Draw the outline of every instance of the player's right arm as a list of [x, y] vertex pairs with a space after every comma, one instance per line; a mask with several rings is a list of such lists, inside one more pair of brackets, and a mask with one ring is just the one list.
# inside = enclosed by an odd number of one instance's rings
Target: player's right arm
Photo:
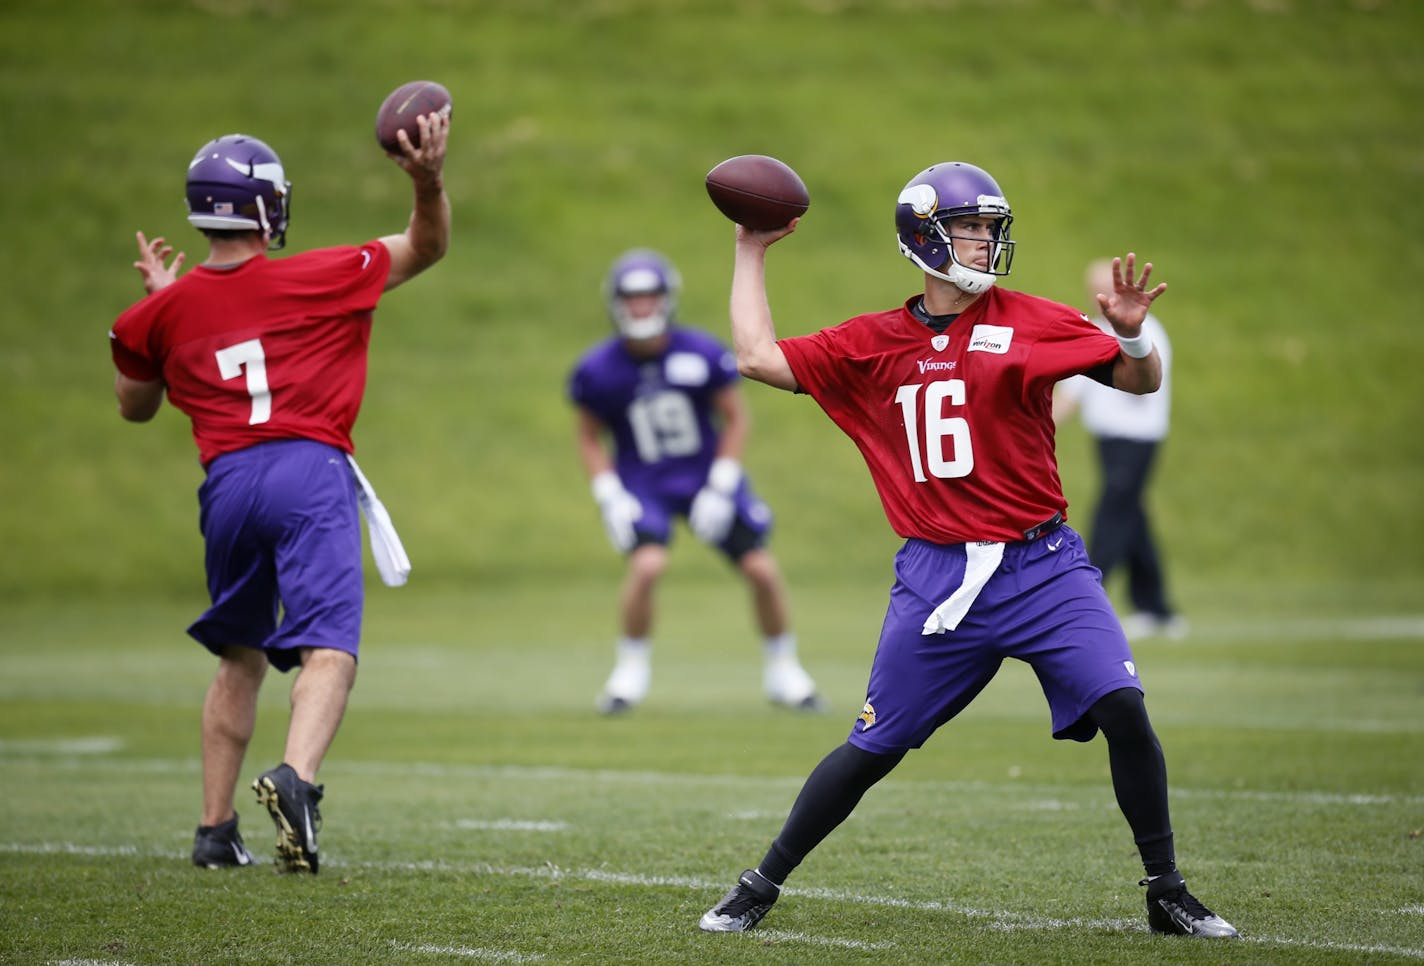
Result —
[[155, 416], [162, 403], [164, 392], [164, 384], [162, 380], [138, 380], [116, 372], [114, 388], [118, 401], [121, 418], [134, 422], [147, 422]]
[[582, 463], [590, 479], [592, 494], [599, 507], [610, 543], [621, 553], [626, 553], [635, 547], [637, 539], [635, 524], [643, 513], [639, 500], [625, 489], [602, 442], [604, 424], [587, 407], [579, 405], [576, 427], [576, 446]]
[[612, 461], [603, 443], [603, 423], [589, 410], [583, 406], [577, 406], [576, 446], [580, 460], [590, 481], [600, 474], [612, 470]]
[[794, 391], [797, 387], [795, 377], [776, 339], [765, 283], [765, 259], [767, 247], [794, 230], [799, 220], [794, 218], [787, 227], [768, 231], [754, 231], [738, 225], [736, 229], [736, 243], [730, 306], [732, 344], [740, 372], [743, 376], [783, 390]]
[[390, 252], [391, 264], [385, 287], [389, 291], [423, 271], [441, 259], [448, 248], [451, 226], [450, 202], [443, 186], [443, 169], [450, 118], [432, 114], [417, 118], [421, 133], [420, 147], [405, 144], [405, 154], [392, 156], [412, 179], [415, 197], [411, 219], [404, 233], [380, 238]]

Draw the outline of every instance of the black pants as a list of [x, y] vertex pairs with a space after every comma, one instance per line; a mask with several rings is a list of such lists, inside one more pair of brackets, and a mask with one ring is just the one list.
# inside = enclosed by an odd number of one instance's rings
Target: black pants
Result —
[[1096, 510], [1089, 545], [1089, 558], [1103, 574], [1104, 585], [1119, 566], [1126, 566], [1129, 598], [1135, 610], [1163, 618], [1171, 616], [1173, 611], [1167, 599], [1164, 574], [1144, 505], [1144, 495], [1158, 448], [1158, 442], [1115, 438], [1099, 438], [1097, 442], [1102, 478], [1102, 489]]

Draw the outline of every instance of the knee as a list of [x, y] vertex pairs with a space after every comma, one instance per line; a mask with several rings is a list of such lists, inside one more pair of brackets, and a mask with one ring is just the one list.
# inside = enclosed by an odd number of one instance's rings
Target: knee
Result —
[[354, 685], [357, 668], [356, 659], [351, 653], [331, 648], [303, 648], [301, 652], [301, 671], [297, 680], [311, 683], [319, 680], [329, 685], [344, 687], [348, 692]]
[[763, 550], [753, 550], [744, 554], [738, 562], [738, 566], [748, 581], [759, 587], [772, 588], [778, 584], [779, 578], [779, 572], [774, 560], [769, 553]]
[[1088, 713], [1090, 720], [1101, 730], [1108, 741], [1148, 738], [1155, 740], [1142, 693], [1134, 688], [1122, 688], [1109, 693], [1093, 704]]
[[906, 752], [884, 753], [869, 752], [846, 741], [831, 753], [828, 757], [834, 760], [836, 766], [852, 784], [868, 788], [891, 772], [905, 756]]
[[646, 544], [634, 550], [628, 559], [628, 576], [630, 581], [639, 586], [647, 587], [656, 583], [665, 571], [668, 559], [666, 549], [660, 545]]

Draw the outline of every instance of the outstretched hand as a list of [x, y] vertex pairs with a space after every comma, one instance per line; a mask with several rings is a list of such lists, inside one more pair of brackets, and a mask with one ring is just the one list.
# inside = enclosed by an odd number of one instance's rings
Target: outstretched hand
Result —
[[[143, 231], [137, 231], [136, 238], [140, 253], [139, 259], [132, 264], [141, 273], [146, 293], [151, 294], [171, 284], [176, 281], [186, 255], [181, 251], [174, 254], [174, 250], [161, 236], [149, 241]], [[171, 264], [167, 261], [170, 255], [174, 255]]]
[[1151, 263], [1145, 263], [1141, 276], [1134, 281], [1136, 260], [1135, 253], [1128, 252], [1125, 259], [1114, 257], [1112, 266], [1113, 284], [1113, 293], [1097, 293], [1096, 298], [1101, 315], [1109, 321], [1118, 335], [1129, 338], [1137, 336], [1153, 302], [1167, 290], [1167, 283], [1160, 283], [1150, 290], [1146, 287], [1153, 268]]

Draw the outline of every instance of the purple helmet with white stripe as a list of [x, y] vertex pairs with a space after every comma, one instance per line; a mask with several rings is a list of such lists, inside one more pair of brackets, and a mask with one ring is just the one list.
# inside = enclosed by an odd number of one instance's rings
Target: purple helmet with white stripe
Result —
[[282, 163], [274, 151], [261, 140], [243, 134], [234, 134], [218, 138], [204, 145], [189, 164], [187, 178], [188, 221], [197, 228], [213, 230], [256, 230], [267, 235], [269, 249], [276, 250], [284, 245], [290, 210], [291, 184], [286, 180]]
[[[605, 281], [604, 294], [610, 316], [620, 333], [629, 339], [650, 339], [661, 335], [672, 320], [676, 309], [681, 282], [677, 269], [659, 253], [645, 249], [637, 249], [625, 253], [614, 262]], [[627, 300], [633, 296], [660, 295], [659, 305], [650, 313], [635, 316], [629, 311]]]
[[[1010, 274], [1014, 244], [1010, 239], [1011, 209], [999, 186], [987, 172], [975, 166], [961, 162], [946, 162], [933, 165], [913, 177], [899, 194], [896, 207], [896, 225], [900, 252], [924, 271], [954, 284], [962, 290], [974, 294], [987, 290], [999, 276]], [[961, 264], [954, 253], [949, 224], [955, 218], [967, 215], [989, 216], [996, 219], [987, 268], [983, 270]]]

